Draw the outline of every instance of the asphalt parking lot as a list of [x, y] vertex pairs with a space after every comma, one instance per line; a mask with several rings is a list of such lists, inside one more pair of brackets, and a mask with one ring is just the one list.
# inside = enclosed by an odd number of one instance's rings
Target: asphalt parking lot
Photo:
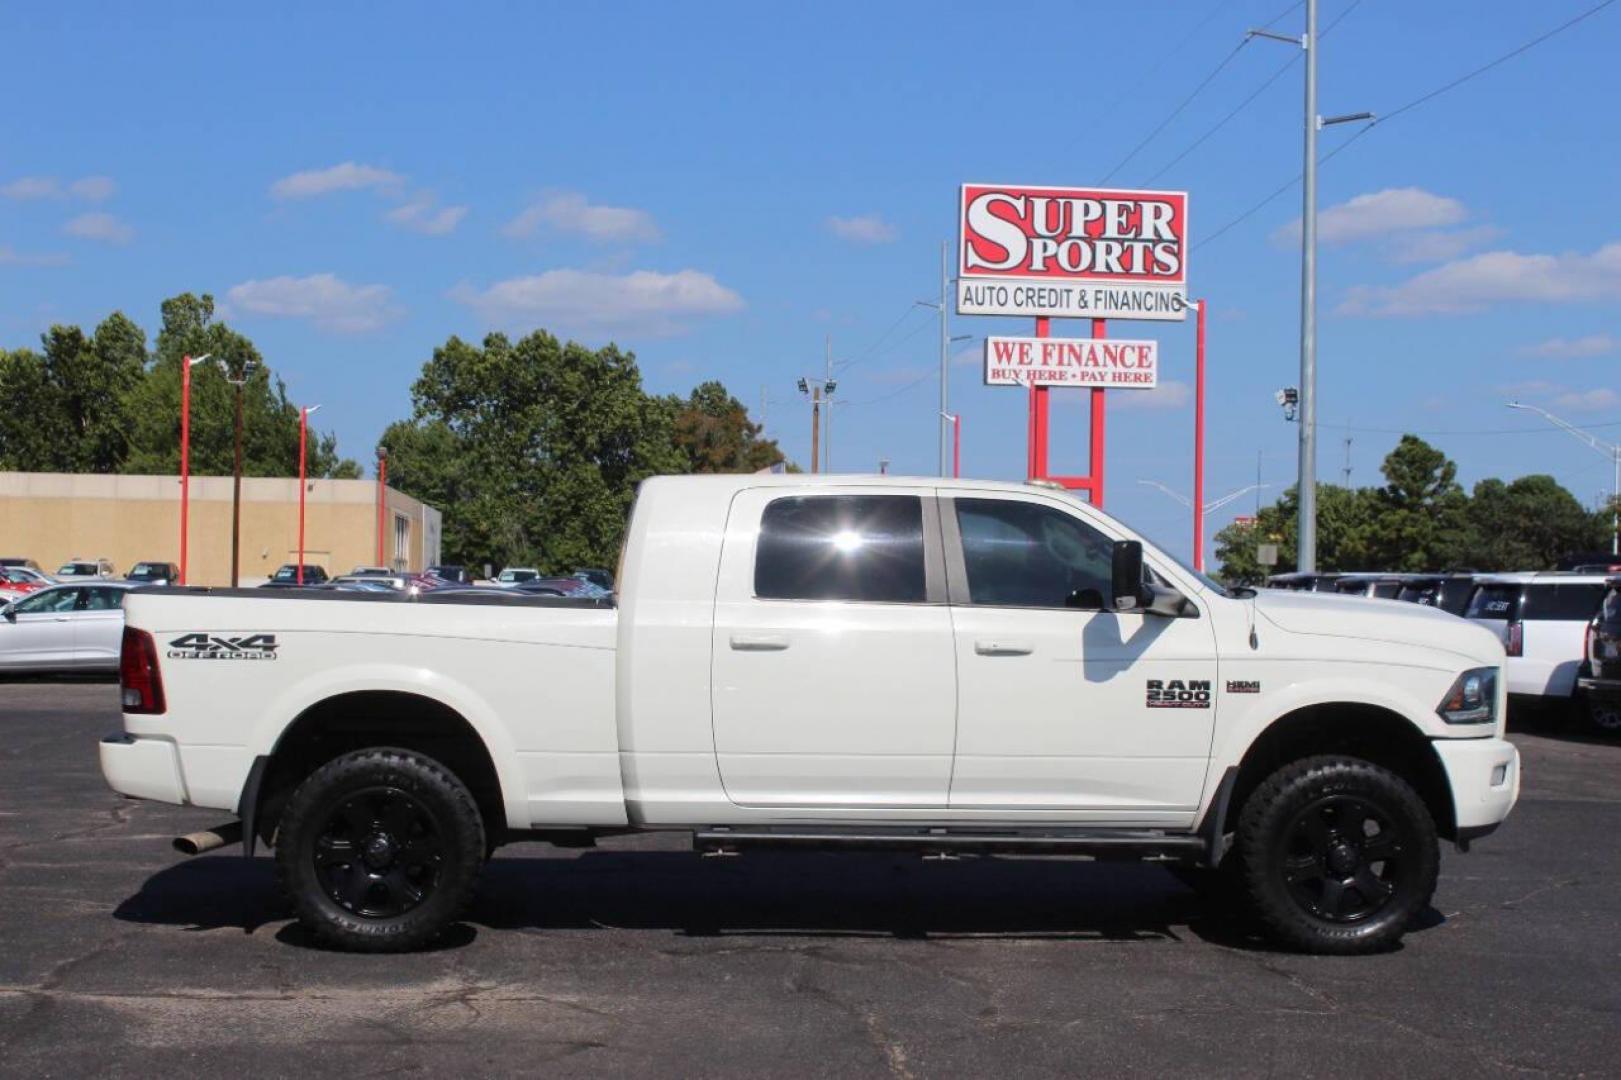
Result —
[[1465, 857], [1446, 850], [1435, 911], [1394, 954], [1348, 960], [1275, 953], [1202, 909], [1193, 894], [1159, 867], [1040, 860], [928, 862], [906, 857], [797, 855], [702, 860], [674, 837], [629, 837], [580, 854], [529, 844], [501, 851], [465, 924], [438, 950], [409, 956], [351, 956], [313, 948], [277, 897], [270, 860], [218, 853], [186, 861], [169, 848], [173, 835], [218, 823], [221, 814], [120, 800], [101, 784], [94, 742], [118, 723], [114, 684], [0, 682], [0, 1074], [22, 1076], [502, 1074], [711, 1076], [1164, 1075], [1616, 1075], [1621, 1060], [1621, 746], [1531, 732], [1516, 735], [1526, 757], [1523, 800], [1507, 825]]

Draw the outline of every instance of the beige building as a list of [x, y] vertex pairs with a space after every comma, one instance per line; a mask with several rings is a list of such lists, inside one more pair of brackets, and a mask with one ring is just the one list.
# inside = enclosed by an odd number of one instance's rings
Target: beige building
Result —
[[[139, 561], [180, 562], [180, 482], [178, 476], [152, 476], [0, 472], [0, 556], [32, 558], [48, 573], [72, 558], [108, 558], [121, 575]], [[305, 562], [321, 565], [334, 575], [377, 562], [379, 516], [376, 480], [309, 480], [306, 497]], [[246, 586], [264, 581], [279, 565], [297, 561], [298, 479], [244, 478], [242, 482], [239, 581]], [[193, 476], [190, 481], [188, 583], [202, 585], [230, 584], [232, 478]], [[441, 512], [391, 488], [386, 488], [382, 518], [384, 563], [400, 570], [418, 571], [440, 560]]]

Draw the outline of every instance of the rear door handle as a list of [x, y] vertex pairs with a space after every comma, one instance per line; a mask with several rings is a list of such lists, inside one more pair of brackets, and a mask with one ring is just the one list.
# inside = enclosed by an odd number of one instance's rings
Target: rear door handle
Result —
[[736, 651], [779, 651], [786, 650], [790, 644], [788, 637], [782, 634], [757, 634], [735, 633], [730, 636], [730, 647]]
[[1028, 655], [1033, 652], [1033, 646], [1025, 642], [1009, 640], [977, 640], [974, 647], [976, 654], [983, 656], [1019, 656]]

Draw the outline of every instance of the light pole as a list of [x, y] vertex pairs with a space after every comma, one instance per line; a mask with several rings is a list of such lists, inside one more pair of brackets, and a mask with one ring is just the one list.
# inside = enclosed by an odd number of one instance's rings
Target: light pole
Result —
[[1341, 123], [1375, 119], [1368, 111], [1325, 118], [1317, 114], [1317, 69], [1319, 36], [1317, 32], [1318, 0], [1306, 0], [1305, 32], [1298, 38], [1261, 29], [1248, 30], [1248, 37], [1260, 37], [1297, 46], [1305, 51], [1302, 231], [1302, 274], [1301, 297], [1299, 475], [1298, 488], [1299, 526], [1297, 567], [1300, 571], [1315, 571], [1316, 541], [1316, 345], [1317, 133], [1323, 127]]
[[240, 502], [242, 469], [243, 401], [245, 384], [257, 365], [252, 359], [244, 361], [234, 379], [227, 361], [220, 359], [218, 363], [226, 379], [235, 389], [233, 492], [232, 526], [231, 587], [236, 588], [239, 582]]
[[376, 565], [384, 567], [384, 516], [386, 497], [387, 447], [381, 444], [376, 448], [378, 477], [377, 500], [376, 548]]
[[181, 437], [180, 460], [181, 482], [180, 545], [179, 583], [185, 586], [187, 579], [188, 553], [189, 490], [189, 453], [191, 369], [210, 358], [208, 353], [196, 358], [186, 356], [182, 357], [181, 378]]
[[[1201, 538], [1201, 546], [1194, 549], [1194, 569], [1202, 572], [1205, 566], [1202, 547], [1203, 519], [1205, 515], [1251, 492], [1270, 487], [1270, 484], [1258, 483], [1240, 488], [1203, 505], [1202, 510], [1195, 512], [1196, 528]], [[1142, 479], [1139, 483], [1156, 488], [1182, 505], [1191, 509], [1197, 505], [1192, 499], [1158, 481]]]
[[815, 474], [821, 471], [820, 441], [821, 425], [821, 411], [824, 400], [829, 408], [829, 417], [831, 417], [832, 398], [837, 386], [837, 380], [800, 377], [797, 383], [798, 390], [803, 394], [808, 394], [812, 409], [811, 450], [811, 472]]
[[961, 414], [943, 413], [940, 415], [952, 425], [952, 478], [960, 478], [961, 426]]
[[1611, 458], [1613, 470], [1612, 519], [1612, 554], [1621, 554], [1621, 443], [1613, 444], [1605, 443], [1591, 434], [1537, 406], [1508, 401], [1507, 408], [1536, 412], [1554, 425], [1564, 430], [1598, 453]]
[[320, 405], [301, 407], [300, 414], [299, 465], [298, 554], [296, 576], [297, 584], [301, 586], [304, 582], [305, 536], [306, 457], [308, 416], [319, 409]]
[[[1206, 371], [1206, 328], [1208, 301], [1202, 299], [1193, 302], [1196, 312], [1196, 364], [1194, 478], [1193, 505], [1202, 506], [1204, 501], [1205, 397]], [[1202, 554], [1204, 547], [1204, 517], [1202, 513], [1194, 513], [1194, 550], [1200, 556], [1196, 561], [1196, 569], [1202, 569]]]

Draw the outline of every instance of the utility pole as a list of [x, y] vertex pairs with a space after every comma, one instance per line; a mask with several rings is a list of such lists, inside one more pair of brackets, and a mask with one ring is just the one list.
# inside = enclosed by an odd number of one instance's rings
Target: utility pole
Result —
[[828, 333], [825, 337], [825, 366], [824, 385], [827, 389], [826, 430], [823, 446], [823, 456], [827, 471], [832, 472], [831, 456], [833, 409], [832, 394], [836, 384], [832, 378], [831, 337]]
[[228, 363], [222, 359], [218, 362], [226, 379], [235, 389], [234, 451], [232, 527], [230, 586], [235, 589], [239, 583], [240, 513], [244, 395], [245, 384], [256, 364], [250, 360], [244, 361], [239, 372], [233, 378]]
[[1351, 451], [1353, 440], [1347, 424], [1346, 435], [1344, 439], [1345, 459], [1344, 465], [1342, 470], [1344, 486], [1349, 489], [1351, 485], [1352, 468], [1351, 463]]
[[1263, 450], [1258, 449], [1257, 456], [1255, 515], [1258, 523], [1261, 506], [1261, 500], [1260, 491], [1262, 487], [1262, 472]]
[[1340, 123], [1375, 119], [1369, 112], [1322, 118], [1317, 111], [1318, 47], [1317, 17], [1319, 0], [1306, 0], [1305, 31], [1299, 39], [1265, 30], [1249, 30], [1248, 37], [1261, 37], [1296, 45], [1305, 51], [1302, 228], [1302, 262], [1299, 405], [1298, 526], [1297, 570], [1316, 570], [1316, 340], [1317, 132], [1323, 127]]
[[813, 474], [820, 472], [819, 461], [819, 450], [821, 402], [821, 386], [812, 387], [812, 418], [811, 441], [811, 470]]

